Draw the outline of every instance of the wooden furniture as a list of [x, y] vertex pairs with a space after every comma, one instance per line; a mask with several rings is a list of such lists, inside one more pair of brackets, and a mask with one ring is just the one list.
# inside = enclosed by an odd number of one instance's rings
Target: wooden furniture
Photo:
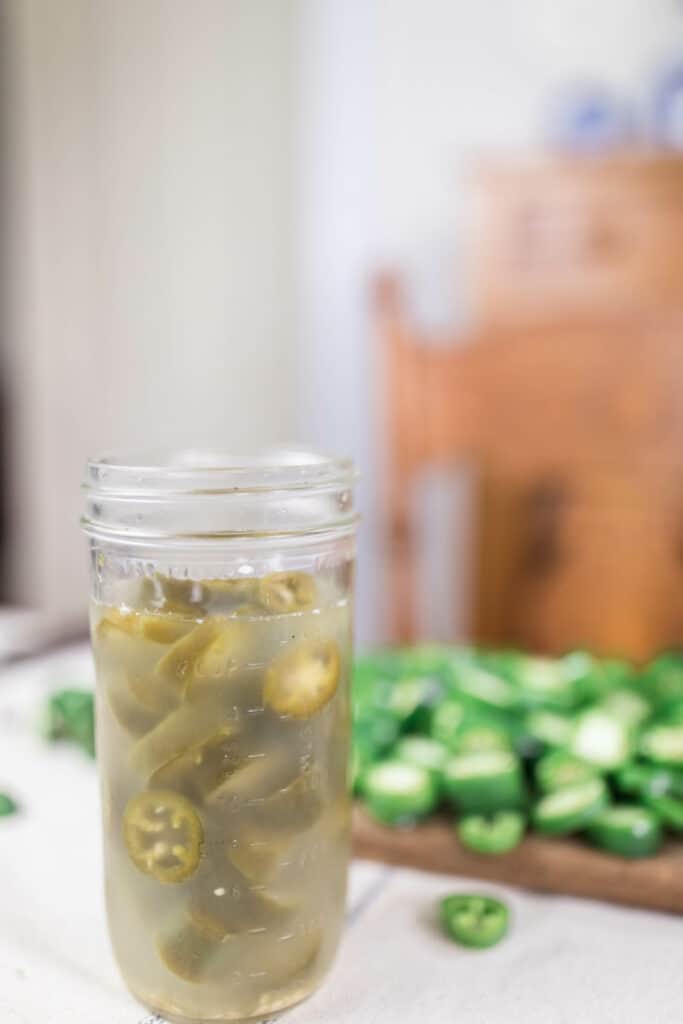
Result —
[[473, 301], [480, 321], [489, 325], [543, 320], [551, 317], [610, 314], [614, 310], [657, 308], [679, 304], [683, 295], [683, 159], [678, 156], [627, 152], [604, 158], [547, 158], [528, 163], [489, 163], [479, 168], [471, 183], [471, 206], [474, 210], [471, 255]]
[[466, 336], [432, 339], [411, 324], [398, 281], [383, 276], [376, 289], [377, 327], [383, 347], [388, 468], [386, 500], [390, 561], [391, 640], [406, 642], [416, 639], [415, 593], [417, 564], [413, 510], [415, 483], [427, 466], [470, 466], [477, 480], [476, 550], [473, 585], [473, 639], [490, 644], [513, 644], [551, 653], [576, 646], [643, 659], [663, 648], [683, 644], [683, 158], [635, 153], [600, 159], [547, 159], [524, 165], [507, 164], [482, 168], [473, 185], [475, 233], [470, 244], [475, 323]]
[[683, 913], [683, 844], [670, 842], [658, 856], [640, 861], [627, 861], [592, 849], [572, 839], [549, 839], [529, 835], [518, 848], [505, 855], [489, 856], [475, 854], [462, 847], [457, 838], [452, 823], [435, 819], [413, 830], [400, 831], [388, 829], [371, 820], [359, 807], [355, 807], [353, 828], [354, 854], [360, 857], [441, 873], [487, 880], [539, 891], [554, 892], [679, 913]]
[[549, 653], [577, 646], [642, 658], [683, 641], [683, 312], [667, 311], [479, 329], [459, 345], [429, 345], [409, 324], [397, 286], [385, 279], [378, 291], [379, 328], [384, 347], [386, 431], [389, 457], [387, 506], [393, 639], [404, 643], [416, 639], [414, 596], [417, 568], [413, 518], [413, 486], [425, 466], [467, 463], [479, 470], [479, 515], [476, 545], [474, 639], [491, 644], [514, 644]]

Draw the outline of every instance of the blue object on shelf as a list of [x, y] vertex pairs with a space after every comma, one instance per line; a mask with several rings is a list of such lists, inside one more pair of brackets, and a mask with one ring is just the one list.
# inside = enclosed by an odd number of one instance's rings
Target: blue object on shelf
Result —
[[581, 152], [598, 153], [622, 146], [633, 138], [633, 115], [625, 100], [600, 86], [585, 86], [576, 88], [559, 97], [553, 105], [551, 135], [554, 144], [562, 148]]
[[683, 63], [679, 63], [672, 66], [664, 73], [655, 89], [653, 116], [655, 141], [659, 144], [683, 150]]

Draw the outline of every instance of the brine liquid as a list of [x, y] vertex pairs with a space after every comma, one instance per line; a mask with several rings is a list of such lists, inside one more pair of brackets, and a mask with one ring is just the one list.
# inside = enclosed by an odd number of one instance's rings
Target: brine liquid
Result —
[[102, 782], [106, 886], [109, 925], [115, 953], [129, 987], [145, 1004], [172, 1019], [199, 1021], [255, 1020], [299, 1002], [315, 988], [334, 956], [343, 920], [349, 841], [350, 805], [346, 780], [349, 727], [350, 606], [338, 589], [304, 574], [280, 574], [260, 580], [189, 583], [157, 578], [146, 581], [128, 604], [93, 606], [92, 627], [98, 684], [97, 748]]

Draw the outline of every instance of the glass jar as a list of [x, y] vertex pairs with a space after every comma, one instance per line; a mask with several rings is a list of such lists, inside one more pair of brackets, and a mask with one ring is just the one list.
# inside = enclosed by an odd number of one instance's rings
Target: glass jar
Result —
[[97, 677], [97, 749], [102, 791], [106, 893], [110, 933], [116, 957], [129, 988], [144, 1004], [171, 1020], [200, 1022], [260, 1019], [297, 1003], [314, 991], [333, 959], [343, 923], [350, 827], [347, 761], [350, 723], [349, 686], [352, 650], [352, 597], [356, 517], [351, 463], [307, 451], [275, 450], [236, 459], [219, 452], [192, 451], [127, 459], [102, 458], [87, 465], [85, 528], [91, 551], [91, 627]]

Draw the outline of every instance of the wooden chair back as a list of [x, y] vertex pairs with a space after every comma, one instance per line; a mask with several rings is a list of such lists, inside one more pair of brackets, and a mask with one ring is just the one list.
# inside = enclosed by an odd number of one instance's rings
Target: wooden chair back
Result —
[[494, 645], [519, 645], [540, 651], [559, 652], [577, 646], [644, 659], [656, 651], [683, 643], [683, 311], [602, 315], [515, 326], [492, 325], [438, 345], [410, 326], [396, 280], [384, 277], [377, 286], [378, 327], [383, 350], [387, 449], [386, 514], [388, 529], [392, 640], [405, 643], [416, 639], [415, 579], [418, 572], [412, 491], [426, 466], [474, 466], [479, 484], [472, 626], [473, 640]]

